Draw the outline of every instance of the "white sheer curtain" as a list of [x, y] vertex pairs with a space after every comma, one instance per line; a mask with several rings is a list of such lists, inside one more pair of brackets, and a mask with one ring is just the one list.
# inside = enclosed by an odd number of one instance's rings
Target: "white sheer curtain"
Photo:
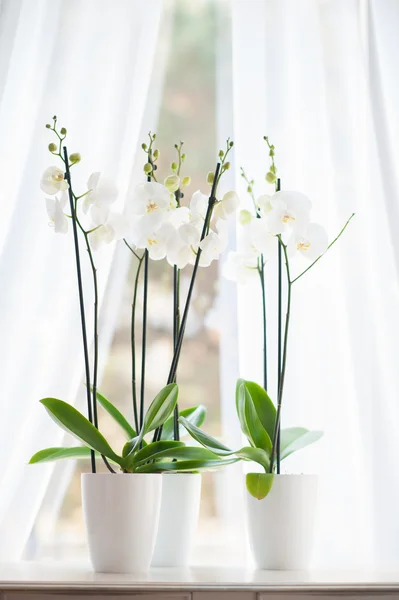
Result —
[[[308, 194], [313, 201], [316, 219], [327, 226], [331, 240], [354, 210], [357, 215], [341, 240], [313, 270], [294, 285], [292, 326], [282, 425], [301, 425], [325, 430], [324, 440], [295, 456], [285, 465], [288, 472], [318, 472], [321, 476], [315, 566], [352, 568], [368, 565], [396, 565], [399, 557], [397, 508], [399, 504], [399, 481], [396, 475], [399, 441], [396, 430], [399, 419], [399, 373], [397, 365], [399, 330], [398, 248], [399, 211], [397, 166], [399, 162], [399, 89], [396, 64], [399, 51], [399, 3], [395, 0], [232, 0], [233, 36], [234, 135], [237, 160], [258, 183], [257, 193], [266, 190], [264, 177], [269, 161], [263, 135], [267, 133], [276, 147], [276, 160], [283, 189], [294, 189]], [[254, 316], [256, 289], [239, 291], [240, 366], [242, 376], [261, 380], [259, 321]], [[275, 345], [275, 272], [268, 270], [270, 346]], [[270, 390], [276, 390], [274, 377]]]
[[[144, 3], [137, 0], [34, 0], [0, 0], [0, 192], [2, 213], [0, 223], [0, 330], [1, 334], [0, 365], [2, 387], [0, 410], [0, 559], [14, 560], [20, 557], [51, 474], [52, 466], [36, 468], [25, 466], [31, 454], [40, 448], [59, 444], [63, 435], [51, 422], [38, 402], [41, 397], [50, 395], [72, 401], [76, 398], [82, 378], [82, 361], [79, 313], [76, 290], [76, 278], [71, 234], [55, 236], [47, 224], [43, 195], [38, 186], [41, 172], [55, 161], [45, 149], [51, 139], [44, 126], [56, 113], [61, 125], [71, 129], [67, 139], [69, 151], [79, 151], [83, 159], [74, 174], [77, 189], [83, 185], [92, 171], [99, 170], [115, 178], [120, 190], [119, 209], [123, 208], [124, 196], [131, 182], [134, 155], [138, 144], [160, 23], [162, 0], [153, 0]], [[109, 247], [96, 256], [102, 299], [113, 259], [113, 249]], [[91, 283], [89, 271], [85, 268], [87, 318], [91, 321]], [[106, 336], [114, 315], [101, 314], [102, 333]], [[83, 402], [84, 391], [78, 394]]]

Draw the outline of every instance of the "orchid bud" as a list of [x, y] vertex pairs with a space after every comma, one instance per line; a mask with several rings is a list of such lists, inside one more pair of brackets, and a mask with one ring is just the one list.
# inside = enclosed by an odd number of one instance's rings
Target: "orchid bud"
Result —
[[153, 168], [151, 164], [152, 163], [146, 163], [144, 166], [144, 171], [146, 174], [150, 174], [152, 172]]
[[159, 150], [157, 149], [155, 149], [153, 153], [153, 157], [155, 161], [156, 160], [159, 158]]
[[183, 186], [189, 186], [191, 182], [191, 177], [189, 176], [187, 176], [183, 178], [182, 183]]
[[178, 167], [177, 163], [176, 162], [172, 162], [171, 165], [171, 169], [172, 171], [176, 171]]
[[229, 142], [229, 146], [231, 149], [234, 145], [234, 142], [232, 141]]
[[252, 219], [252, 216], [249, 210], [244, 209], [240, 211], [239, 216], [239, 221], [241, 225], [244, 225], [249, 224]]
[[226, 162], [223, 167], [224, 170], [229, 170], [231, 165], [231, 163], [230, 162]]
[[179, 189], [180, 185], [180, 178], [176, 175], [170, 175], [165, 179], [164, 184], [170, 192], [174, 193], [175, 192]]
[[220, 150], [219, 153], [219, 158], [222, 159], [223, 159], [224, 155], [224, 151], [222, 150]]
[[65, 135], [64, 136], [67, 134], [67, 131], [65, 127], [62, 127], [60, 131], [61, 135]]
[[47, 129], [51, 129], [51, 125], [50, 124], [46, 124], [45, 126]]
[[273, 148], [270, 148], [269, 155], [270, 157], [274, 157], [275, 153]]
[[80, 153], [74, 153], [69, 156], [70, 163], [73, 164], [79, 163], [81, 161], [81, 157]]
[[156, 134], [154, 133], [152, 137], [153, 140], [157, 139], [156, 138]]
[[184, 152], [181, 156], [181, 160], [183, 163], [186, 159], [186, 155]]
[[48, 146], [48, 150], [52, 153], [56, 152], [57, 151], [57, 147], [56, 144], [52, 143], [51, 142]]
[[142, 142], [141, 148], [145, 151], [147, 150], [147, 144], [143, 143]]
[[276, 166], [273, 163], [270, 167], [269, 171], [270, 169], [270, 173], [271, 172], [275, 174], [276, 174], [277, 170]]
[[248, 184], [247, 191], [250, 195], [252, 192], [253, 191], [251, 186], [249, 185]]
[[266, 174], [265, 180], [266, 179], [267, 182], [271, 184], [275, 182], [276, 180], [276, 175], [270, 171]]
[[207, 176], [207, 183], [209, 184], [213, 184], [214, 180], [214, 174], [213, 172], [209, 172]]

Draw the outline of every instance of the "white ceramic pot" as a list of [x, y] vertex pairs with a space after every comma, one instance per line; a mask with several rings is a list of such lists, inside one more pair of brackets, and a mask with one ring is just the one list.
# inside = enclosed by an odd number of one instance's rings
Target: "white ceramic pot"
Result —
[[259, 569], [278, 570], [305, 570], [309, 568], [312, 553], [317, 497], [318, 479], [317, 475], [276, 475], [270, 492], [263, 500], [257, 500], [246, 491], [247, 501], [247, 517], [250, 543], [256, 565]]
[[152, 562], [152, 567], [180, 567], [188, 565], [197, 527], [200, 503], [201, 485], [202, 478], [200, 474], [163, 474], [162, 499], [157, 539]]
[[111, 573], [139, 573], [148, 571], [151, 561], [155, 544], [159, 518], [162, 490], [162, 476], [155, 474], [98, 474], [84, 473], [81, 480], [83, 510], [90, 556], [93, 567], [96, 572]]

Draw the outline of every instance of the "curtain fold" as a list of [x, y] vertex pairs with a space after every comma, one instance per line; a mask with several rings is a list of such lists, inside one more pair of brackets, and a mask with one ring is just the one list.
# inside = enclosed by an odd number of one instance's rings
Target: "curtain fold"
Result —
[[[332, 240], [353, 211], [357, 214], [341, 240], [315, 268], [294, 285], [292, 323], [282, 420], [284, 426], [297, 425], [325, 430], [322, 441], [290, 458], [283, 467], [288, 472], [319, 472], [320, 480], [315, 566], [354, 568], [362, 566], [397, 564], [399, 550], [397, 542], [399, 532], [394, 510], [399, 501], [399, 483], [395, 475], [399, 444], [395, 431], [399, 415], [397, 353], [399, 334], [398, 291], [398, 183], [394, 165], [398, 164], [398, 112], [399, 88], [394, 73], [398, 50], [399, 4], [393, 0], [371, 1], [343, 0], [233, 0], [233, 67], [236, 159], [258, 183], [256, 194], [267, 191], [264, 176], [269, 163], [263, 135], [268, 135], [276, 147], [276, 161], [283, 188], [305, 192], [313, 201], [314, 219], [326, 226]], [[240, 360], [241, 376], [261, 380], [261, 340], [259, 334], [259, 305], [256, 288], [239, 290]], [[268, 265], [269, 345], [276, 348], [276, 267]], [[276, 399], [275, 358], [272, 367], [271, 392]], [[295, 268], [299, 273], [307, 263], [299, 263]]]
[[[36, 468], [25, 465], [31, 455], [40, 448], [59, 444], [63, 436], [37, 402], [42, 397], [53, 396], [84, 405], [80, 327], [72, 235], [55, 235], [48, 226], [43, 193], [38, 187], [42, 171], [56, 160], [45, 150], [51, 138], [44, 125], [57, 113], [60, 124], [70, 130], [66, 141], [70, 152], [79, 151], [83, 159], [73, 172], [75, 189], [84, 191], [89, 173], [98, 170], [114, 179], [120, 191], [117, 209], [122, 210], [126, 193], [132, 182], [134, 157], [139, 140], [160, 24], [162, 0], [143, 3], [138, 0], [87, 0], [83, 2], [76, 0], [3, 0], [0, 6], [0, 161], [2, 167], [0, 182], [2, 217], [0, 221], [0, 329], [1, 334], [0, 361], [2, 392], [0, 403], [0, 560], [16, 560], [21, 556], [52, 471], [52, 466]], [[114, 258], [114, 249], [108, 246], [96, 254], [101, 304]], [[88, 263], [84, 267], [87, 320], [91, 325], [93, 293]], [[100, 313], [101, 334], [108, 338], [115, 319], [106, 310]], [[86, 254], [82, 246], [83, 263]]]

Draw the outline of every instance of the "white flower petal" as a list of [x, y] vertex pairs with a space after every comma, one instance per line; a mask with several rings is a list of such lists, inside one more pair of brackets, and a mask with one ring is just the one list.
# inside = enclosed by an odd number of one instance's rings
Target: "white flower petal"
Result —
[[238, 195], [233, 191], [228, 191], [223, 197], [221, 202], [226, 216], [229, 216], [235, 213], [235, 212], [239, 206], [240, 202]]
[[90, 211], [90, 216], [92, 221], [95, 226], [100, 225], [104, 225], [107, 221], [110, 211], [107, 206], [100, 206], [96, 204], [92, 204]]
[[264, 218], [254, 218], [249, 225], [250, 231], [250, 236], [253, 247], [261, 253], [267, 261], [269, 259], [276, 253], [277, 247], [277, 238], [268, 231], [268, 221]]
[[198, 190], [192, 195], [190, 203], [190, 211], [193, 217], [199, 217], [205, 218], [206, 213], [208, 208], [209, 198]]
[[234, 281], [240, 284], [244, 284], [249, 280], [258, 276], [257, 263], [257, 259], [252, 253], [234, 252], [230, 252], [227, 257], [222, 270], [224, 277], [229, 280]]

